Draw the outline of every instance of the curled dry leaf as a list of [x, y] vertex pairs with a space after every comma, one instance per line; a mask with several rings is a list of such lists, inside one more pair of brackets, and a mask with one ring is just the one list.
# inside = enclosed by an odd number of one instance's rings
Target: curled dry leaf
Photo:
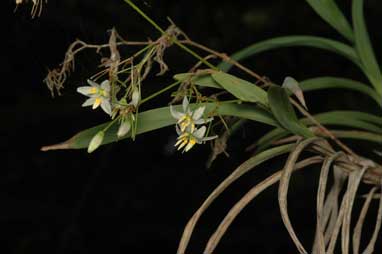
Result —
[[319, 183], [317, 198], [317, 213], [316, 234], [315, 241], [313, 249], [313, 253], [325, 254], [325, 246], [324, 231], [326, 222], [324, 220], [324, 202], [327, 182], [330, 168], [332, 163], [343, 153], [339, 152], [327, 157], [326, 157], [322, 167], [320, 176]]
[[292, 226], [288, 215], [287, 206], [287, 196], [290, 178], [297, 160], [302, 151], [308, 146], [321, 139], [315, 137], [313, 138], [309, 138], [305, 140], [298, 144], [294, 150], [290, 154], [285, 165], [283, 170], [283, 174], [280, 180], [278, 195], [280, 210], [281, 216], [285, 226], [289, 233], [299, 252], [303, 254], [307, 254], [307, 252], [298, 238]]
[[353, 253], [355, 254], [359, 254], [359, 250], [361, 238], [362, 230], [363, 226], [366, 216], [367, 213], [372, 200], [372, 198], [377, 189], [377, 187], [373, 187], [369, 192], [363, 206], [357, 222], [353, 232]]
[[[261, 193], [268, 188], [279, 181], [281, 178], [283, 173], [282, 169], [267, 178], [255, 186], [240, 199], [228, 213], [220, 224], [217, 229], [212, 236], [211, 236], [203, 253], [206, 254], [212, 254], [220, 240], [228, 228], [232, 223], [239, 213], [255, 198]], [[295, 164], [294, 165], [293, 171], [302, 169], [308, 166], [314, 164], [319, 163], [323, 160], [320, 156], [315, 156], [304, 160]]]
[[344, 215], [341, 235], [342, 235], [341, 241], [341, 245], [342, 253], [344, 254], [348, 254], [349, 252], [349, 242], [350, 234], [351, 218], [352, 210], [357, 191], [360, 183], [364, 174], [368, 168], [369, 167], [364, 167], [359, 171], [355, 171], [351, 172], [349, 178], [348, 182], [347, 191], [348, 194], [346, 199], [345, 200]]

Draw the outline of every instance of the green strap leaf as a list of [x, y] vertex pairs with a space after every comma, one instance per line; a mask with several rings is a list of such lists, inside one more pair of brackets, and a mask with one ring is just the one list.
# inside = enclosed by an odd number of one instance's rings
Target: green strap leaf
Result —
[[184, 82], [188, 81], [200, 86], [205, 87], [209, 87], [214, 88], [223, 89], [221, 85], [220, 85], [212, 78], [210, 74], [200, 75], [198, 75], [194, 73], [181, 73], [180, 74], [176, 74], [173, 78], [178, 81], [183, 82]]
[[[343, 126], [365, 130], [376, 133], [382, 133], [382, 128], [376, 124], [378, 120], [377, 120], [376, 116], [361, 112], [347, 111], [332, 111], [314, 115], [314, 118], [322, 124], [325, 125]], [[312, 123], [307, 119], [303, 119], [301, 122], [305, 124], [311, 125]]]
[[[233, 54], [231, 58], [237, 61], [242, 60], [259, 53], [270, 50], [285, 47], [301, 47], [301, 46], [317, 48], [326, 50], [331, 51], [343, 56], [348, 59], [354, 63], [358, 66], [361, 66], [360, 61], [356, 52], [353, 48], [346, 44], [330, 39], [314, 36], [307, 36], [297, 35], [295, 36], [288, 36], [278, 37], [259, 42], [251, 45]], [[221, 62], [218, 66], [219, 69], [226, 72], [232, 67], [232, 64], [225, 62]]]
[[338, 7], [334, 0], [306, 0], [308, 3], [320, 17], [324, 20], [342, 35], [347, 39], [352, 42], [354, 39], [354, 35], [351, 27], [344, 15]]
[[337, 137], [343, 139], [351, 139], [367, 141], [376, 143], [381, 144], [382, 142], [382, 135], [377, 134], [368, 132], [360, 131], [337, 130], [335, 130], [331, 132]]
[[[206, 107], [206, 111], [208, 115], [221, 115], [234, 116], [267, 124], [273, 126], [278, 126], [278, 124], [271, 114], [258, 106], [246, 104], [239, 104], [228, 102], [221, 102], [218, 104], [214, 103], [196, 104], [189, 104], [193, 109], [202, 105]], [[171, 115], [169, 106], [146, 111], [139, 114], [139, 117], [136, 135], [165, 127], [175, 125], [176, 120]], [[87, 148], [91, 139], [100, 131], [110, 124], [110, 122], [108, 122], [80, 132], [65, 142], [50, 146], [43, 147], [42, 151], [62, 149], [78, 149]], [[105, 131], [102, 145], [118, 141], [117, 133], [118, 127], [118, 123], [113, 123], [109, 129]], [[181, 110], [181, 106], [179, 105], [173, 107], [177, 110]], [[123, 138], [130, 137], [128, 135]]]
[[373, 89], [367, 85], [363, 83], [354, 80], [342, 78], [334, 77], [318, 77], [316, 78], [308, 79], [300, 82], [300, 86], [303, 91], [311, 91], [325, 89], [347, 89], [357, 91], [365, 94], [369, 96], [379, 105], [381, 106], [382, 100], [379, 94]]
[[255, 147], [256, 148], [256, 152], [260, 152], [263, 151], [271, 146], [273, 142], [290, 135], [290, 132], [282, 128], [275, 128], [267, 133], [257, 140]]
[[365, 112], [355, 111], [348, 111], [343, 110], [341, 111], [333, 111], [325, 113], [327, 114], [334, 114], [334, 116], [340, 115], [345, 118], [351, 119], [355, 119], [360, 121], [364, 121], [364, 122], [373, 124], [382, 128], [382, 117], [381, 117], [371, 114]]
[[[346, 89], [360, 92], [372, 98], [378, 105], [382, 105], [382, 100], [380, 96], [374, 89], [367, 85], [361, 82], [354, 80], [343, 78], [327, 76], [322, 77], [318, 77], [309, 79], [299, 82], [300, 88], [305, 92], [326, 89]], [[208, 87], [220, 89], [223, 89], [211, 76], [210, 74], [202, 75], [200, 76], [193, 73], [181, 73], [175, 75], [174, 78], [175, 80], [183, 82], [189, 80], [196, 85], [203, 87]]]
[[[315, 115], [314, 116], [321, 124], [328, 125], [334, 125], [344, 127], [348, 127], [371, 131], [373, 132], [368, 132], [356, 130], [348, 131], [331, 129], [331, 132], [335, 134], [339, 138], [355, 139], [371, 141], [378, 143], [382, 143], [382, 135], [376, 133], [382, 133], [382, 117], [381, 117], [363, 112], [353, 111], [331, 111]], [[290, 133], [284, 129], [280, 128], [276, 128], [263, 135], [256, 143], [256, 151], [259, 152], [269, 148], [274, 141], [287, 137]], [[308, 125], [313, 125], [305, 118], [299, 120]]]
[[232, 75], [222, 72], [216, 72], [211, 75], [214, 80], [226, 90], [237, 98], [243, 101], [248, 102], [258, 102], [264, 105], [268, 105], [267, 97], [267, 93], [262, 89], [254, 84], [242, 79], [236, 77]]
[[299, 121], [292, 106], [289, 101], [289, 98], [285, 90], [285, 89], [275, 85], [271, 85], [268, 91], [268, 98], [270, 107], [272, 112], [282, 127], [291, 132], [298, 135], [305, 137], [312, 137], [314, 136], [310, 130], [302, 124]]
[[363, 69], [365, 73], [369, 80], [380, 95], [382, 95], [382, 77], [381, 72], [372, 47], [367, 29], [365, 22], [363, 10], [363, 0], [353, 0], [352, 9], [353, 25], [354, 29], [355, 41], [355, 46], [358, 54], [364, 67]]

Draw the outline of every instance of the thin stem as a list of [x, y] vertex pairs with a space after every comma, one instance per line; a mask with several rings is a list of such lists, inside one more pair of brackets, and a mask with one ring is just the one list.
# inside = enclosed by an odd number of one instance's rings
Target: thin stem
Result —
[[[215, 70], [218, 70], [218, 68], [206, 60], [195, 52], [177, 40], [177, 39], [173, 37], [168, 39], [172, 42], [193, 56], [202, 62], [209, 67]], [[149, 17], [136, 5], [130, 0], [123, 0], [128, 4], [153, 26], [162, 34], [166, 34], [165, 30], [164, 30], [153, 20]]]
[[141, 100], [140, 104], [138, 105], [141, 105], [146, 102], [163, 93], [180, 84], [181, 82], [179, 81], [177, 81], [160, 90], [156, 92]]
[[199, 55], [195, 52], [177, 40], [178, 39], [172, 38], [174, 44], [175, 44], [193, 56], [206, 65], [212, 69], [217, 70], [219, 69], [214, 65], [210, 63], [204, 58]]
[[264, 83], [268, 83], [268, 81], [264, 78], [258, 74], [254, 72], [248, 68], [244, 66], [235, 60], [229, 57], [227, 54], [218, 52], [210, 48], [189, 39], [186, 39], [179, 42], [187, 44], [196, 47], [214, 55], [220, 58], [224, 61], [232, 64], [245, 72], [250, 75], [263, 82]]
[[350, 154], [356, 158], [358, 158], [358, 156], [347, 146], [343, 143], [325, 127], [321, 124], [311, 115], [301, 106], [294, 100], [292, 98], [290, 99], [293, 105], [305, 116], [314, 124], [324, 133], [331, 139], [339, 146], [345, 151], [349, 154]]
[[160, 32], [160, 33], [165, 34], [165, 31], [153, 20], [149, 17], [136, 5], [130, 0], [123, 0], [128, 4], [144, 18]]
[[109, 123], [102, 131], [105, 132], [118, 120], [122, 117], [120, 116], [118, 116], [111, 121]]

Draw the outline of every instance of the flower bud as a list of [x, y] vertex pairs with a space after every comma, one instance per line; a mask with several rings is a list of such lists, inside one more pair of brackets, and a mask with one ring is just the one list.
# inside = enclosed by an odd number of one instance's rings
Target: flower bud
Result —
[[134, 88], [133, 90], [131, 104], [135, 106], [133, 107], [137, 107], [138, 104], [140, 100], [140, 93], [139, 88]]
[[129, 120], [128, 119], [124, 119], [121, 123], [118, 130], [117, 135], [120, 138], [124, 136], [129, 132], [131, 128], [131, 124]]
[[104, 138], [104, 131], [99, 131], [92, 139], [89, 144], [88, 149], [88, 153], [92, 153], [94, 151], [101, 145]]

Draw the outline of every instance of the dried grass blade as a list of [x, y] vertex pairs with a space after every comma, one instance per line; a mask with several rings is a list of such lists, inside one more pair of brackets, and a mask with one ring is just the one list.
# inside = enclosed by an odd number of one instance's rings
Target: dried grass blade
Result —
[[177, 254], [184, 254], [190, 240], [192, 234], [197, 222], [203, 213], [216, 198], [229, 186], [240, 177], [247, 172], [263, 162], [267, 160], [288, 152], [296, 145], [292, 145], [286, 145], [277, 147], [264, 151], [249, 159], [243, 163], [237, 168], [216, 188], [203, 203], [200, 207], [194, 214], [188, 222], [185, 228], [181, 239], [178, 247]]
[[324, 231], [326, 222], [324, 220], [323, 210], [324, 206], [324, 202], [328, 177], [330, 168], [334, 160], [335, 160], [343, 153], [339, 152], [325, 158], [320, 175], [318, 191], [317, 196], [317, 215], [316, 234], [314, 247], [312, 252], [316, 253], [317, 251], [321, 254], [325, 254], [325, 248]]
[[339, 168], [335, 166], [334, 167], [334, 181], [333, 186], [329, 194], [324, 206], [324, 224], [327, 225], [324, 238], [325, 238], [325, 245], [327, 246], [328, 245], [334, 228], [337, 220], [338, 214], [338, 202], [339, 196], [346, 179], [347, 179], [347, 175]]
[[352, 209], [358, 188], [364, 174], [368, 168], [367, 165], [360, 170], [351, 172], [349, 178], [347, 190], [349, 194], [348, 193], [347, 199], [345, 203], [346, 205], [345, 212], [343, 220], [342, 232], [341, 233], [342, 237], [341, 240], [341, 244], [342, 254], [348, 254], [349, 252], [349, 243], [350, 233], [351, 219]]
[[278, 194], [279, 205], [280, 209], [281, 216], [285, 226], [288, 231], [290, 236], [295, 244], [297, 248], [300, 253], [307, 254], [307, 252], [298, 238], [292, 226], [288, 215], [287, 206], [287, 195], [288, 191], [289, 183], [293, 169], [298, 158], [300, 154], [306, 147], [320, 139], [315, 137], [314, 138], [310, 138], [303, 141], [296, 146], [295, 150], [291, 152], [284, 167], [282, 176], [281, 176]]
[[326, 253], [329, 254], [333, 254], [336, 244], [339, 232], [342, 225], [346, 206], [347, 197], [349, 193], [348, 194], [348, 190], [344, 195], [342, 200], [338, 215], [335, 225], [334, 225], [330, 239], [329, 245]]
[[377, 189], [377, 187], [373, 187], [368, 194], [360, 213], [357, 223], [354, 229], [353, 236], [353, 254], [358, 254], [360, 245], [362, 230], [364, 222], [365, 219], [374, 194]]
[[375, 244], [378, 237], [378, 234], [380, 230], [382, 222], [382, 182], [381, 184], [381, 191], [379, 201], [379, 205], [377, 217], [375, 228], [371, 239], [367, 247], [363, 253], [364, 254], [372, 254], [374, 250]]
[[[241, 211], [255, 198], [263, 191], [274, 184], [279, 181], [282, 175], [282, 169], [267, 178], [255, 186], [240, 199], [231, 209], [222, 221], [212, 236], [211, 236], [203, 253], [208, 254], [212, 253], [215, 249], [217, 245], [226, 231]], [[322, 158], [319, 156], [314, 156], [295, 164], [294, 170], [298, 170], [310, 165], [321, 162]]]

